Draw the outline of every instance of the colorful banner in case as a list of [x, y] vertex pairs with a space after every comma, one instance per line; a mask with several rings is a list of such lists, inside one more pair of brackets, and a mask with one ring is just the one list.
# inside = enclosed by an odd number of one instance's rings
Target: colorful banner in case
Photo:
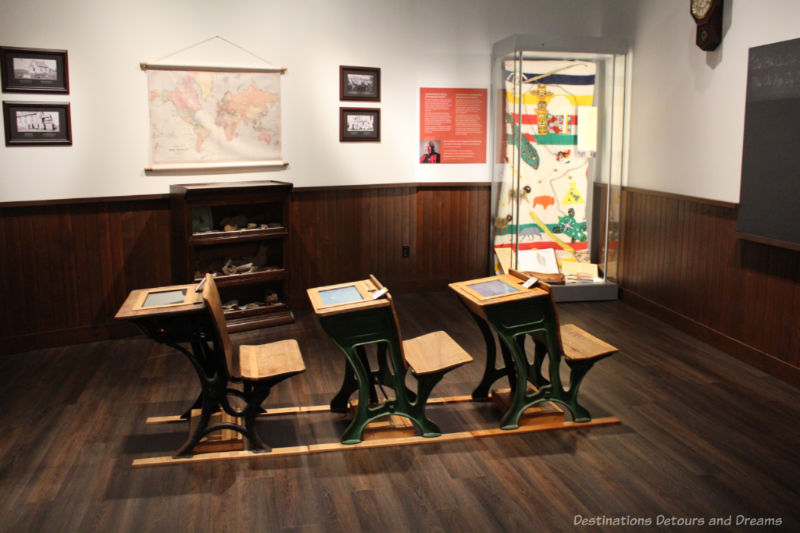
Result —
[[[588, 134], [596, 130], [596, 123], [584, 111], [593, 109], [597, 65], [588, 62], [565, 60], [524, 60], [521, 65], [510, 61], [505, 63], [505, 107], [503, 115], [505, 142], [504, 165], [496, 215], [494, 245], [496, 250], [514, 249], [521, 251], [554, 248], [558, 260], [574, 259], [581, 255], [587, 255], [588, 239], [587, 201], [591, 182], [589, 161], [596, 148]], [[587, 128], [581, 135], [581, 126]]]

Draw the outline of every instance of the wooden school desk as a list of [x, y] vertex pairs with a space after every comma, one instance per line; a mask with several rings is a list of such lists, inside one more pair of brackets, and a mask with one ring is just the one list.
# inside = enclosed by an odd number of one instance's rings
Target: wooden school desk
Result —
[[[333, 399], [330, 406], [333, 411], [347, 410], [349, 396], [357, 390], [358, 398], [354, 418], [342, 434], [342, 443], [349, 444], [361, 443], [363, 431], [369, 423], [378, 418], [390, 415], [404, 416], [414, 422], [420, 429], [423, 437], [435, 437], [441, 435], [440, 428], [425, 415], [426, 403], [433, 388], [446, 372], [473, 359], [443, 332], [437, 332], [403, 342], [397, 323], [391, 296], [372, 275], [370, 279], [311, 289], [307, 292], [324, 331], [329, 335], [346, 357], [345, 376], [340, 390]], [[365, 347], [373, 344], [377, 346], [377, 371], [370, 368]], [[392, 400], [386, 394], [384, 401], [379, 403], [376, 388], [390, 387], [394, 394]], [[417, 394], [408, 389], [405, 384], [409, 370], [418, 382]]]
[[[473, 400], [488, 400], [489, 388], [497, 380], [507, 375], [511, 388], [511, 402], [500, 423], [502, 429], [513, 429], [519, 427], [519, 418], [527, 408], [542, 402], [555, 401], [565, 405], [572, 411], [572, 407], [561, 401], [566, 395], [561, 382], [560, 369], [561, 352], [558, 342], [558, 324], [550, 294], [540, 287], [524, 288], [522, 279], [508, 274], [454, 283], [449, 285], [457, 294], [475, 320], [485, 340], [487, 352], [486, 366], [482, 380], [473, 392]], [[544, 339], [543, 349], [537, 349], [533, 364], [529, 364], [525, 352], [525, 339], [528, 334], [535, 334]], [[496, 351], [491, 328], [498, 334], [505, 366], [495, 369]], [[549, 355], [549, 382], [540, 374], [545, 352]], [[536, 391], [528, 391], [528, 383], [536, 387]]]
[[[210, 354], [204, 347], [204, 342], [210, 338], [212, 325], [201, 292], [197, 291], [199, 284], [188, 284], [135, 290], [131, 291], [114, 318], [133, 322], [147, 337], [169, 346], [182, 353], [188, 358], [198, 377], [201, 391], [196, 401], [179, 418], [190, 420], [192, 409], [200, 409], [203, 405], [204, 394], [211, 396], [203, 392], [214, 381], [219, 379]], [[176, 456], [190, 455], [197, 439], [193, 439], [191, 430], [187, 440], [176, 453]], [[212, 431], [217, 428], [218, 424], [206, 425], [200, 431]], [[183, 342], [191, 345], [190, 351], [182, 346]]]

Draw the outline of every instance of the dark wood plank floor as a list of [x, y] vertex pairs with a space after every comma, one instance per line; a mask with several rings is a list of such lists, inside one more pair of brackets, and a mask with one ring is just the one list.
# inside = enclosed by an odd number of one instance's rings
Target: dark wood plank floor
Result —
[[[800, 392], [619, 302], [560, 304], [561, 322], [572, 322], [622, 349], [619, 354], [597, 364], [583, 385], [582, 396], [593, 414], [619, 416], [621, 425], [389, 448], [137, 469], [130, 467], [134, 458], [170, 454], [186, 436], [181, 425], [144, 425], [145, 417], [179, 413], [197, 392], [191, 369], [182, 356], [142, 337], [4, 356], [0, 400], [0, 531], [425, 531], [503, 531], [642, 530], [638, 527], [576, 527], [576, 516], [603, 522], [650, 519], [656, 529], [694, 531], [699, 527], [668, 527], [664, 520], [731, 518], [732, 524], [719, 530], [769, 530], [735, 523], [745, 518], [780, 520], [784, 531], [800, 531]], [[276, 387], [266, 406], [326, 404], [339, 386], [343, 360], [310, 313], [300, 311], [297, 324], [235, 335], [235, 342], [254, 343], [291, 336], [299, 338], [309, 371]], [[480, 333], [451, 293], [405, 294], [396, 298], [404, 334], [408, 337], [443, 328], [475, 356], [477, 362], [448, 374], [433, 396], [468, 394], [480, 376], [483, 357]], [[261, 423], [266, 441], [292, 442], [316, 436], [300, 420], [284, 418]], [[467, 404], [483, 415], [488, 406]]]

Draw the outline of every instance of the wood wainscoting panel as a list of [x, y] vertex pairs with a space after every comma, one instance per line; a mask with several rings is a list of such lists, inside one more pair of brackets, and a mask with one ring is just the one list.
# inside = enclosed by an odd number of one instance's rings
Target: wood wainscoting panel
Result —
[[638, 189], [625, 189], [623, 199], [622, 273], [621, 280], [623, 300], [646, 310], [756, 367], [800, 387], [800, 252], [739, 239], [736, 235], [737, 205]]
[[458, 188], [454, 187], [430, 188], [421, 186], [416, 193], [416, 249], [412, 251], [416, 273], [414, 281], [427, 284], [426, 288], [437, 289], [451, 282], [489, 275], [490, 232], [489, 228], [490, 214], [489, 187]]
[[0, 288], [3, 295], [3, 304], [0, 309], [0, 352], [8, 353], [128, 335], [135, 331], [128, 325], [114, 321], [114, 315], [131, 289], [170, 284], [171, 278], [170, 255], [170, 222], [167, 198], [146, 199], [58, 202], [0, 207]]
[[[429, 289], [445, 289], [448, 282], [460, 279], [468, 279], [485, 275], [489, 266], [489, 213], [490, 183], [452, 185], [422, 184], [370, 187], [296, 188], [293, 193], [290, 224], [293, 229], [291, 265], [292, 306], [307, 305], [305, 288], [362, 279], [372, 273], [394, 292]], [[404, 245], [409, 247], [409, 257], [402, 256]]]
[[386, 188], [354, 188], [294, 189], [290, 210], [290, 224], [293, 229], [290, 255], [292, 267], [291, 280], [293, 297], [305, 300], [305, 288], [327, 285], [358, 279], [365, 279], [371, 272], [383, 281], [403, 279], [408, 273], [401, 259], [402, 245], [414, 246], [414, 189], [407, 187]]
[[[0, 313], [0, 354], [119, 337], [137, 332], [128, 324], [115, 322], [113, 316], [131, 290], [172, 284], [171, 247], [171, 223], [168, 195], [68, 200], [0, 204], [0, 289], [4, 304]], [[445, 289], [448, 282], [485, 276], [489, 266], [490, 183], [479, 183], [411, 184], [294, 189], [291, 203], [290, 292], [294, 305], [306, 305], [305, 288], [376, 276], [395, 292], [429, 289]], [[403, 246], [409, 246], [409, 258], [402, 257]]]

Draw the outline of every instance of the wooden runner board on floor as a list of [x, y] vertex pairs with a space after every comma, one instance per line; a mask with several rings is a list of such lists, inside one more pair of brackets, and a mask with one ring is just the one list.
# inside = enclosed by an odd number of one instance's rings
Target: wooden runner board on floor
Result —
[[360, 443], [348, 445], [336, 442], [278, 448], [273, 448], [270, 452], [262, 453], [255, 453], [247, 450], [239, 451], [204, 453], [188, 457], [175, 458], [170, 456], [136, 459], [131, 464], [135, 467], [154, 466], [248, 458], [311, 454], [316, 453], [396, 446], [401, 446], [462, 440], [477, 438], [511, 435], [541, 431], [548, 431], [562, 429], [573, 429], [622, 423], [617, 417], [601, 417], [582, 423], [576, 423], [569, 421], [555, 422], [524, 426], [514, 430], [505, 430], [498, 428], [452, 433], [446, 433], [434, 438], [427, 438], [420, 436], [370, 440], [365, 440]]
[[[263, 457], [301, 455], [327, 452], [396, 446], [403, 446], [452, 441], [564, 429], [572, 429], [622, 423], [618, 417], [595, 418], [588, 422], [578, 423], [565, 420], [564, 413], [559, 407], [547, 402], [528, 409], [520, 420], [520, 428], [512, 430], [506, 430], [495, 428], [446, 433], [434, 438], [428, 438], [413, 435], [414, 427], [409, 419], [393, 416], [369, 425], [364, 434], [364, 440], [357, 444], [345, 444], [334, 442], [272, 448], [270, 452], [258, 453], [247, 450], [217, 451], [205, 451], [189, 457], [178, 457], [167, 456], [137, 459], [131, 463], [135, 467], [173, 465], [177, 464]], [[268, 409], [262, 416], [285, 414], [322, 412], [330, 410], [328, 405]], [[439, 404], [472, 401], [471, 396], [454, 396], [429, 399], [428, 404]], [[500, 408], [509, 401], [510, 390], [492, 390], [492, 401]], [[152, 417], [147, 419], [149, 423], [170, 423], [180, 421], [180, 417]]]

